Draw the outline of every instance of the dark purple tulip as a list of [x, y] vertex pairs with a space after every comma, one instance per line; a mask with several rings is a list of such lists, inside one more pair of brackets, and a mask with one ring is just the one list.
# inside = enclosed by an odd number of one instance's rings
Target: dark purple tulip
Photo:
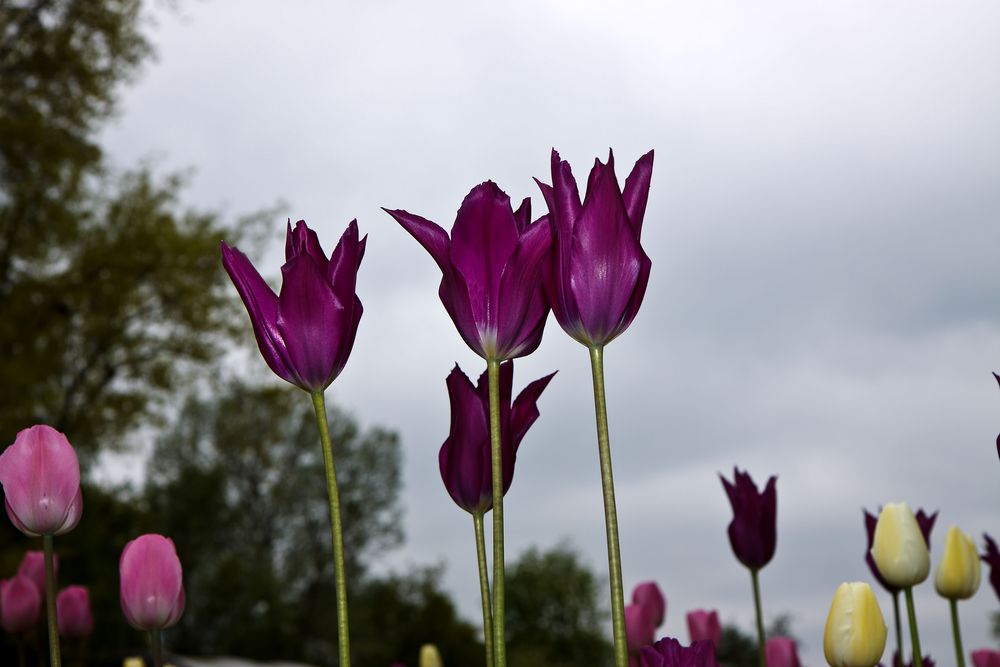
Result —
[[658, 628], [663, 624], [666, 614], [666, 601], [662, 592], [656, 583], [652, 581], [639, 583], [633, 590], [632, 595], [632, 602], [641, 606], [646, 612], [654, 628]]
[[[492, 479], [489, 413], [489, 392], [486, 371], [479, 378], [475, 387], [468, 378], [456, 365], [446, 380], [451, 406], [451, 420], [450, 433], [439, 451], [439, 463], [442, 479], [453, 501], [471, 514], [485, 512], [492, 508]], [[517, 449], [528, 429], [538, 417], [537, 400], [555, 373], [550, 374], [527, 385], [511, 404], [513, 361], [501, 363], [499, 373], [501, 438], [504, 494], [512, 483]]]
[[740, 471], [734, 467], [734, 482], [731, 483], [719, 474], [731, 504], [734, 516], [728, 527], [728, 534], [732, 549], [739, 561], [752, 570], [756, 571], [765, 566], [773, 557], [776, 546], [776, 477], [770, 477], [763, 492], [758, 492], [756, 485], [748, 473]]
[[493, 181], [487, 181], [472, 189], [463, 201], [451, 231], [451, 237], [437, 224], [402, 210], [385, 210], [429, 252], [443, 273], [438, 295], [462, 337], [474, 352], [485, 359], [506, 360], [528, 355], [539, 346], [549, 308], [542, 282], [544, 264], [551, 244], [551, 233], [546, 219], [530, 223], [530, 200], [526, 198], [516, 212], [512, 210], [510, 199]]
[[624, 617], [627, 647], [629, 655], [638, 655], [643, 647], [652, 644], [655, 638], [655, 627], [648, 610], [638, 603], [632, 603], [625, 606], [624, 611]]
[[1000, 550], [995, 542], [988, 534], [984, 533], [985, 546], [986, 550], [984, 554], [981, 555], [981, 559], [989, 565], [990, 569], [990, 582], [998, 598], [1000, 598]]
[[714, 644], [709, 640], [696, 641], [687, 647], [681, 645], [679, 641], [673, 638], [663, 638], [651, 646], [642, 648], [640, 656], [640, 667], [717, 667]]
[[613, 155], [611, 151], [606, 165], [597, 160], [590, 173], [585, 196], [582, 203], [570, 165], [553, 149], [551, 160], [552, 186], [537, 181], [548, 206], [554, 241], [551, 263], [546, 275], [546, 292], [557, 319], [564, 330], [574, 339], [587, 346], [600, 346], [608, 343], [627, 329], [637, 314], [647, 286], [651, 263], [640, 244], [641, 229], [648, 196], [654, 152], [650, 151], [638, 160], [625, 182], [624, 192], [620, 189], [614, 170]]
[[[865, 554], [865, 560], [873, 576], [886, 591], [892, 594], [898, 594], [901, 589], [893, 586], [884, 580], [875, 563], [871, 551], [873, 543], [875, 527], [878, 519], [877, 515], [873, 515], [863, 509], [864, 518], [867, 537], [867, 546]], [[930, 536], [938, 514], [938, 510], [929, 515], [921, 508], [916, 513], [916, 520], [929, 550], [931, 543]]]
[[272, 371], [284, 380], [309, 392], [323, 391], [342, 371], [351, 352], [363, 309], [355, 291], [357, 273], [365, 251], [366, 237], [360, 239], [356, 220], [351, 222], [328, 260], [315, 233], [300, 219], [293, 230], [289, 221], [286, 237], [286, 261], [282, 268], [282, 287], [277, 296], [243, 253], [222, 242], [222, 260], [247, 309], [261, 354]]
[[[901, 660], [898, 652], [894, 650], [892, 657], [892, 661], [890, 665], [898, 667], [913, 667], [913, 660], [905, 663]], [[922, 658], [922, 665], [925, 667], [935, 667], [935, 661], [928, 655], [924, 655]], [[883, 663], [879, 663], [879, 667], [884, 667]]]

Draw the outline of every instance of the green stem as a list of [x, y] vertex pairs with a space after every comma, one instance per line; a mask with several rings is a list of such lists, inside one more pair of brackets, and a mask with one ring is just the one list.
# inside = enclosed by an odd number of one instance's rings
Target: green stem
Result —
[[892, 595], [896, 638], [896, 658], [893, 667], [902, 667], [903, 663], [903, 650], [900, 611], [899, 606], [899, 595], [898, 591], [893, 591]]
[[163, 663], [162, 654], [162, 650], [161, 635], [159, 630], [150, 630], [150, 636], [151, 650], [153, 658], [154, 667], [162, 667]]
[[602, 482], [609, 567], [609, 578], [612, 614], [615, 663], [616, 667], [629, 667], [624, 617], [624, 600], [617, 518], [608, 430], [603, 361], [603, 345], [594, 345], [589, 348], [591, 361], [600, 465]]
[[766, 667], [765, 646], [765, 637], [759, 582], [758, 569], [751, 569], [753, 591], [755, 606], [757, 637], [758, 639], [758, 663], [760, 667]]
[[491, 600], [487, 566], [483, 515], [480, 511], [473, 514], [481, 597], [483, 618], [485, 653], [486, 659], [486, 667], [493, 667], [494, 663], [493, 636], [493, 627], [491, 607]]
[[912, 587], [906, 587], [904, 591], [908, 614], [912, 648], [912, 661], [913, 667], [922, 667], [922, 654], [919, 641], [919, 637], [915, 613], [915, 610], [912, 593]]
[[952, 626], [956, 657], [956, 663], [957, 667], [965, 667], [964, 653], [962, 643], [957, 604], [957, 599], [949, 599], [950, 606]]
[[491, 450], [493, 533], [493, 567], [494, 573], [493, 586], [493, 635], [495, 667], [506, 667], [505, 633], [504, 542], [503, 503], [503, 485], [499, 388], [499, 374], [500, 362], [495, 359], [487, 359], [488, 374]]
[[340, 667], [348, 667], [350, 663], [349, 630], [344, 551], [339, 494], [323, 391], [311, 393], [322, 446], [326, 481], [328, 493], [331, 525], [331, 538], [335, 570], [337, 621]]
[[61, 664], [56, 605], [56, 582], [54, 564], [53, 535], [43, 535], [45, 578], [45, 591], [49, 646], [50, 650], [50, 667], [60, 667]]

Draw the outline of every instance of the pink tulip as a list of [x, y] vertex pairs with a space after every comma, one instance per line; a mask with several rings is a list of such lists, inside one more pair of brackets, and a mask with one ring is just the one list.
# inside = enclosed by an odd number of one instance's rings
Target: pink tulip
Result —
[[88, 589], [84, 586], [72, 585], [59, 592], [56, 601], [58, 628], [60, 636], [67, 639], [83, 639], [89, 637], [94, 631], [94, 619], [90, 604]]
[[145, 534], [129, 542], [123, 550], [120, 561], [120, 604], [128, 621], [135, 629], [150, 631], [168, 628], [176, 624], [185, 609], [185, 594], [183, 586], [182, 568], [173, 541], [158, 534]]
[[637, 655], [643, 646], [651, 645], [655, 638], [655, 629], [646, 609], [640, 605], [633, 603], [624, 607], [624, 615], [627, 645], [629, 654]]
[[765, 654], [767, 667], [801, 667], [799, 659], [797, 655], [796, 644], [794, 640], [788, 637], [782, 636], [776, 636], [767, 640], [765, 644]]
[[666, 612], [666, 601], [664, 596], [657, 584], [652, 581], [639, 583], [633, 590], [632, 597], [632, 602], [639, 605], [644, 608], [650, 621], [654, 628], [658, 628], [664, 623]]
[[37, 425], [19, 432], [14, 442], [0, 456], [0, 483], [5, 489], [7, 514], [17, 528], [30, 537], [62, 534], [74, 529], [83, 513], [79, 466], [74, 449], [63, 434], [48, 426]]
[[42, 606], [42, 595], [30, 578], [23, 576], [16, 576], [10, 579], [0, 581], [0, 624], [9, 634], [18, 635], [26, 633], [35, 628], [38, 623]]
[[[26, 576], [34, 582], [40, 593], [44, 593], [45, 589], [45, 576], [44, 555], [43, 551], [32, 550], [25, 553], [17, 570], [17, 575], [22, 576]], [[53, 553], [53, 563], [54, 575], [58, 570], [58, 557]]]
[[992, 649], [978, 649], [971, 653], [972, 662], [975, 667], [1000, 667], [1000, 651]]
[[717, 647], [721, 641], [722, 631], [718, 613], [714, 610], [708, 611], [699, 609], [689, 612], [686, 616], [690, 639], [692, 643], [702, 640], [710, 640]]

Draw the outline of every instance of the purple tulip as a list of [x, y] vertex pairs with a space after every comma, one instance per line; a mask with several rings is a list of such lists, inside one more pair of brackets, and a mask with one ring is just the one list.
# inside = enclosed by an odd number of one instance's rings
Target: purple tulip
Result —
[[717, 611], [695, 610], [686, 615], [687, 624], [689, 632], [690, 641], [693, 643], [699, 641], [711, 641], [716, 647], [721, 642], [722, 636], [722, 630]]
[[1000, 667], [1000, 651], [993, 649], [979, 649], [971, 652], [971, 657], [974, 667]]
[[517, 210], [513, 212], [509, 197], [490, 180], [472, 189], [463, 201], [449, 236], [442, 227], [428, 220], [401, 210], [384, 209], [429, 252], [443, 273], [438, 295], [463, 339], [475, 353], [487, 360], [506, 360], [528, 355], [539, 346], [549, 308], [542, 282], [544, 265], [551, 245], [551, 233], [546, 219], [530, 223], [530, 199], [525, 199]]
[[768, 639], [765, 644], [765, 649], [766, 663], [767, 667], [802, 667], [797, 652], [796, 642], [791, 638], [783, 636], [776, 636]]
[[[25, 553], [18, 567], [17, 572], [17, 576], [26, 576], [32, 580], [40, 592], [45, 592], [45, 576], [44, 553], [43, 551], [32, 550]], [[54, 574], [58, 573], [58, 556], [53, 553], [53, 566]]]
[[717, 667], [715, 655], [715, 647], [711, 641], [694, 641], [689, 647], [682, 646], [678, 640], [668, 637], [660, 640], [651, 646], [644, 647], [641, 651], [640, 667]]
[[89, 591], [85, 586], [73, 585], [59, 591], [56, 600], [58, 631], [60, 636], [66, 639], [85, 639], [93, 633], [94, 627], [94, 619], [90, 604]]
[[627, 648], [629, 654], [638, 655], [641, 649], [653, 643], [655, 636], [655, 628], [646, 608], [639, 604], [633, 603], [625, 606], [624, 614]]
[[664, 623], [666, 612], [666, 601], [662, 592], [656, 583], [652, 581], [639, 583], [633, 590], [632, 597], [632, 602], [641, 606], [646, 612], [654, 628], [658, 628]]
[[998, 598], [1000, 598], [1000, 550], [995, 542], [988, 534], [984, 533], [983, 535], [985, 542], [985, 553], [981, 555], [981, 559], [989, 565], [990, 569], [990, 582], [993, 589]]
[[39, 621], [42, 604], [42, 594], [29, 577], [19, 575], [7, 580], [0, 581], [0, 625], [9, 633], [15, 635], [25, 634], [35, 628]]
[[62, 433], [46, 425], [37, 425], [19, 432], [14, 442], [0, 456], [0, 480], [6, 496], [6, 511], [13, 524], [27, 536], [58, 535], [71, 531], [79, 522], [83, 508], [78, 461], [74, 449]]
[[[865, 560], [873, 576], [886, 591], [894, 595], [902, 591], [884, 580], [875, 563], [871, 551], [873, 543], [875, 527], [877, 523], [878, 517], [863, 509], [865, 525], [867, 536], [867, 546], [865, 554]], [[929, 550], [931, 545], [930, 535], [939, 512], [937, 511], [929, 515], [921, 507], [916, 514], [916, 520]]]
[[324, 391], [342, 371], [352, 350], [363, 308], [355, 292], [357, 274], [365, 251], [366, 237], [360, 239], [356, 220], [351, 221], [328, 260], [315, 233], [300, 219], [293, 230], [289, 220], [286, 236], [286, 261], [282, 268], [282, 287], [277, 296], [243, 253], [222, 242], [222, 260], [248, 311], [260, 352], [273, 372], [283, 379], [311, 393]]
[[606, 166], [596, 159], [590, 174], [583, 202], [569, 164], [553, 149], [551, 159], [552, 187], [536, 180], [547, 203], [554, 240], [552, 259], [545, 278], [546, 293], [559, 323], [567, 334], [588, 347], [604, 345], [625, 331], [636, 316], [646, 290], [651, 263], [640, 244], [640, 235], [648, 196], [654, 152], [650, 151], [637, 161], [625, 183], [624, 192], [620, 189], [614, 170], [613, 155], [610, 151]]
[[129, 623], [136, 629], [150, 631], [168, 628], [177, 623], [183, 613], [185, 605], [185, 593], [183, 585], [182, 567], [172, 540], [158, 534], [145, 534], [129, 542], [123, 549], [120, 560], [120, 599], [121, 607]]
[[[486, 512], [492, 508], [492, 478], [488, 383], [485, 371], [479, 378], [475, 387], [456, 364], [446, 381], [451, 407], [451, 430], [439, 453], [439, 467], [446, 488], [456, 504], [471, 513]], [[538, 417], [537, 400], [555, 373], [550, 374], [527, 385], [511, 404], [513, 361], [500, 364], [499, 376], [501, 437], [504, 494], [512, 483], [517, 449], [528, 429]]]
[[740, 471], [734, 467], [734, 481], [731, 483], [720, 475], [723, 484], [733, 509], [734, 517], [728, 527], [728, 534], [731, 546], [738, 560], [754, 572], [765, 566], [773, 557], [776, 546], [776, 477], [770, 477], [763, 492], [758, 492], [756, 485], [748, 473]]
[[[998, 456], [1000, 456], [1000, 434], [998, 434], [996, 441]], [[1000, 384], [1000, 375], [994, 372], [993, 374], [998, 384], [999, 386]]]
[[[894, 651], [892, 657], [892, 662], [889, 664], [895, 667], [913, 667], [914, 663], [912, 660], [904, 663], [900, 658], [898, 651]], [[922, 665], [925, 667], [935, 667], [935, 661], [928, 655], [924, 655], [922, 658]], [[879, 663], [879, 667], [883, 667], [883, 663]]]

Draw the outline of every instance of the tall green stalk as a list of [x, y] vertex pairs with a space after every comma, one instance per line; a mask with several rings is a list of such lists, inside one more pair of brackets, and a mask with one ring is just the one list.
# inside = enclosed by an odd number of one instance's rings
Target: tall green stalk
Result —
[[920, 646], [912, 592], [912, 587], [906, 587], [904, 591], [908, 614], [912, 648], [912, 661], [913, 667], [922, 667], [922, 654]]
[[493, 588], [493, 613], [494, 661], [495, 667], [506, 667], [505, 624], [504, 549], [503, 500], [503, 477], [500, 423], [499, 388], [499, 374], [500, 362], [495, 359], [487, 359], [488, 377], [491, 447], [493, 534], [493, 567], [494, 573]]
[[481, 598], [482, 605], [486, 667], [493, 667], [494, 663], [493, 636], [493, 627], [491, 605], [491, 598], [487, 567], [483, 515], [480, 511], [473, 514]]
[[903, 659], [903, 648], [902, 641], [901, 622], [899, 604], [899, 594], [897, 590], [892, 592], [894, 616], [896, 640], [896, 651], [897, 655], [893, 667], [900, 667], [904, 664]]
[[337, 621], [340, 667], [349, 667], [350, 661], [349, 630], [344, 550], [339, 494], [323, 391], [318, 391], [311, 394], [322, 446], [326, 481], [329, 499], [329, 507], [331, 523], [331, 538], [335, 569]]
[[150, 636], [151, 650], [153, 658], [154, 667], [162, 667], [163, 663], [162, 654], [162, 646], [160, 630], [150, 630]]
[[50, 667], [61, 667], [61, 661], [57, 619], [56, 598], [56, 586], [54, 562], [53, 536], [49, 534], [43, 536], [45, 579], [45, 592], [48, 636], [50, 652]]
[[616, 506], [614, 490], [607, 417], [603, 361], [603, 345], [594, 345], [589, 348], [591, 362], [600, 465], [604, 506], [609, 569], [609, 579], [612, 615], [615, 663], [616, 667], [628, 667], [628, 657], [624, 615], [624, 599]]
[[965, 667], [964, 653], [961, 636], [957, 605], [957, 600], [949, 599], [950, 606], [952, 627], [954, 643], [956, 655], [956, 663], [957, 667]]
[[758, 569], [750, 569], [751, 573], [755, 608], [757, 636], [758, 640], [758, 661], [759, 667], [766, 667], [765, 644], [765, 636], [759, 582]]

